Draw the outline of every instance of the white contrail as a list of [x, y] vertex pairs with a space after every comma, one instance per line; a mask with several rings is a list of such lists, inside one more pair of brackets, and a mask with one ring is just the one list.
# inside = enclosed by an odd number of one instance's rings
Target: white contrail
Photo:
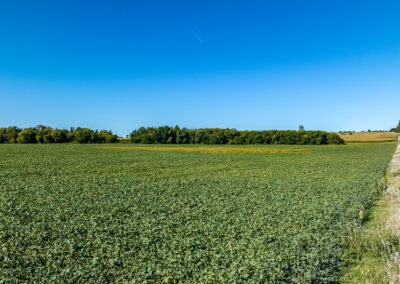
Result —
[[204, 42], [202, 38], [200, 38], [200, 37], [196, 32], [192, 30], [193, 35], [195, 36], [198, 41], [202, 44], [204, 44]]

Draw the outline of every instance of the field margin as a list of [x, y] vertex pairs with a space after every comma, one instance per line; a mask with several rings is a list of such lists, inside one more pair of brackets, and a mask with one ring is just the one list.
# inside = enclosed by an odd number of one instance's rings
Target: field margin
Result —
[[385, 186], [385, 190], [382, 196], [371, 209], [366, 217], [366, 223], [360, 228], [350, 234], [349, 241], [349, 256], [347, 260], [348, 264], [341, 279], [342, 283], [400, 283], [400, 175], [400, 143], [398, 145], [385, 175], [382, 180]]

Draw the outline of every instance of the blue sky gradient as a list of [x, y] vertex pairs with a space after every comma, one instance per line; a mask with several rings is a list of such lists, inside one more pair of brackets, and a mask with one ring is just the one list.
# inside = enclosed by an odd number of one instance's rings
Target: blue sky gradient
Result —
[[267, 1], [64, 1], [0, 1], [0, 97], [1, 101], [0, 126], [17, 125], [23, 127], [44, 124], [62, 128], [73, 126], [110, 129], [122, 136], [141, 126], [179, 125], [191, 128], [208, 127], [227, 127], [241, 129], [296, 129], [300, 123], [308, 129], [318, 129], [331, 131], [348, 130], [386, 129], [397, 126], [400, 114], [400, 1], [291, 1], [287, 0]]

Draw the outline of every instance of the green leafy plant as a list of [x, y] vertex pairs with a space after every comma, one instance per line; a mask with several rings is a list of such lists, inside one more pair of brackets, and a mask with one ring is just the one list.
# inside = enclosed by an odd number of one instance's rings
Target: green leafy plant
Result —
[[[289, 154], [299, 146], [281, 145], [267, 145], [267, 149], [278, 149], [270, 154], [258, 154], [263, 145], [233, 147], [256, 150], [245, 150], [240, 154], [230, 154], [230, 146], [218, 146], [227, 151], [223, 154], [215, 154], [212, 146], [210, 152], [182, 151], [144, 151], [140, 149], [102, 149], [97, 146], [72, 144], [26, 145], [5, 144], [0, 146], [0, 283], [28, 282], [196, 282], [331, 283], [337, 281], [346, 256], [349, 232], [358, 228], [379, 193], [374, 189], [391, 157], [395, 147], [394, 143], [364, 144], [341, 146], [301, 146], [305, 151], [302, 155]], [[174, 145], [157, 145], [157, 147], [177, 147]], [[194, 144], [179, 147], [196, 147]]]

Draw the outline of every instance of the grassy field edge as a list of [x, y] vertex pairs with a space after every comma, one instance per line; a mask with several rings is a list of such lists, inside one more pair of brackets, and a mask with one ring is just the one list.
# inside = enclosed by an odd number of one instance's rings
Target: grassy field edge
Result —
[[383, 193], [381, 197], [369, 211], [365, 224], [360, 228], [350, 234], [348, 255], [345, 261], [348, 262], [340, 282], [345, 283], [398, 283], [400, 280], [400, 225], [398, 221], [400, 217], [400, 145], [398, 145], [384, 177], [381, 182], [385, 185], [386, 189]]

